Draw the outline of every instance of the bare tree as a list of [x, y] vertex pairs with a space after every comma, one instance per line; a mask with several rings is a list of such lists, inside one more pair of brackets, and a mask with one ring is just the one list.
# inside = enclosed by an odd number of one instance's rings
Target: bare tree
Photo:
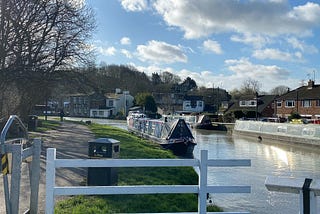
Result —
[[181, 82], [181, 81], [180, 77], [170, 72], [164, 71], [164, 72], [160, 74], [161, 79], [163, 83], [167, 84], [171, 83], [172, 84], [176, 84], [180, 82]]
[[288, 86], [280, 85], [276, 87], [272, 89], [271, 88], [270, 94], [275, 95], [282, 95], [288, 92], [289, 88]]
[[[46, 94], [54, 84], [54, 80], [59, 80], [59, 74], [58, 70], [70, 68], [71, 66], [86, 63], [91, 59], [90, 51], [85, 42], [90, 36], [92, 31], [95, 27], [92, 10], [85, 5], [74, 4], [72, 0], [43, 0], [39, 1], [21, 0], [1, 0], [0, 7], [0, 78], [1, 82], [0, 89], [5, 88], [7, 84], [14, 84], [17, 88], [18, 94], [21, 98], [19, 104], [13, 113], [25, 116], [35, 102], [36, 98]], [[39, 93], [45, 91], [46, 93]]]
[[257, 80], [255, 80], [250, 78], [244, 81], [243, 82], [240, 90], [242, 94], [252, 94], [259, 93], [261, 87], [261, 83]]

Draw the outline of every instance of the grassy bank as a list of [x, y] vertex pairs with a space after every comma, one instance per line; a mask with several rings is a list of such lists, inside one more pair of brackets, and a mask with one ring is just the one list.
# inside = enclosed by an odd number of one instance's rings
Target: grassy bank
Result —
[[[77, 196], [57, 203], [55, 209], [55, 213], [63, 214], [76, 213], [127, 213], [160, 212], [196, 212], [198, 205], [198, 199], [196, 194], [154, 194], [152, 195], [133, 195], [99, 196]], [[193, 185], [198, 183], [198, 176], [192, 167], [167, 167], [155, 168], [148, 167], [144, 168], [118, 168], [118, 186], [129, 185]], [[120, 141], [120, 159], [176, 158], [170, 151], [161, 149], [159, 145], [142, 139], [123, 130], [118, 128], [104, 125], [92, 124], [89, 127], [95, 134], [97, 138], [102, 137], [112, 138]], [[209, 211], [221, 211], [219, 208], [210, 206]]]

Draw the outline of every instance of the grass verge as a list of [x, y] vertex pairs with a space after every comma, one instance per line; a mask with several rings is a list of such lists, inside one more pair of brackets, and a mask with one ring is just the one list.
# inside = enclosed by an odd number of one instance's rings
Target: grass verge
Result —
[[[123, 195], [101, 196], [76, 196], [66, 200], [58, 202], [55, 207], [55, 213], [61, 214], [74, 213], [90, 213], [94, 214], [107, 213], [123, 213], [178, 212], [196, 212], [198, 205], [198, 199], [196, 194], [153, 194], [151, 195]], [[159, 168], [151, 167], [143, 168], [118, 168], [118, 186], [129, 185], [194, 185], [198, 183], [198, 176], [192, 167], [163, 167]], [[120, 158], [127, 159], [176, 158], [171, 151], [161, 149], [159, 145], [142, 139], [123, 130], [118, 128], [104, 125], [92, 124], [89, 126], [95, 134], [97, 138], [103, 137], [116, 139], [120, 141]], [[207, 210], [213, 212], [222, 210], [219, 208], [211, 205]]]

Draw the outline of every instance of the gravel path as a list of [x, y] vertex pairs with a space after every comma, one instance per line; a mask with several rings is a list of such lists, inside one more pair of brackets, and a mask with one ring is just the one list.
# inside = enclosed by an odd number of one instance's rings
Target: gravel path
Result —
[[[84, 159], [88, 157], [88, 149], [87, 142], [95, 138], [94, 136], [86, 126], [67, 122], [62, 122], [62, 125], [56, 130], [51, 130], [41, 134], [35, 133], [36, 136], [40, 135], [42, 140], [41, 161], [40, 165], [41, 169], [39, 192], [39, 213], [45, 213], [45, 183], [46, 175], [45, 171], [46, 159], [46, 148], [56, 148], [57, 158], [71, 159], [80, 158]], [[69, 169], [57, 169], [56, 174], [56, 186], [76, 186], [84, 184], [87, 173], [87, 168], [71, 168]], [[24, 163], [22, 167], [22, 174], [20, 196], [20, 213], [22, 213], [29, 208], [30, 194], [29, 176], [27, 164]], [[1, 174], [0, 185], [0, 213], [5, 213], [5, 205], [3, 189], [3, 180]], [[60, 196], [56, 201], [62, 199]]]

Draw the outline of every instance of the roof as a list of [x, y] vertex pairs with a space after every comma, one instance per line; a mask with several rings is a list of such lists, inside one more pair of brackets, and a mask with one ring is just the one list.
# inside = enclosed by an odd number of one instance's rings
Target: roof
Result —
[[105, 97], [108, 99], [119, 99], [120, 98], [122, 94], [112, 93], [109, 93], [105, 94]]
[[[254, 111], [256, 110], [256, 106], [248, 107], [241, 107], [239, 106], [239, 102], [245, 100], [254, 100], [257, 98], [254, 96], [244, 96], [242, 97], [234, 103], [233, 104], [227, 111], [227, 112], [236, 111]], [[259, 95], [258, 98], [258, 112], [260, 113], [271, 103], [272, 103], [277, 96], [275, 95]]]
[[313, 85], [312, 87], [310, 86], [303, 86], [291, 91], [290, 91], [283, 95], [277, 98], [277, 100], [299, 100], [312, 99], [312, 100], [316, 99], [320, 99], [320, 85]]
[[203, 96], [189, 95], [187, 96], [186, 97], [185, 95], [184, 100], [194, 101], [203, 100]]

